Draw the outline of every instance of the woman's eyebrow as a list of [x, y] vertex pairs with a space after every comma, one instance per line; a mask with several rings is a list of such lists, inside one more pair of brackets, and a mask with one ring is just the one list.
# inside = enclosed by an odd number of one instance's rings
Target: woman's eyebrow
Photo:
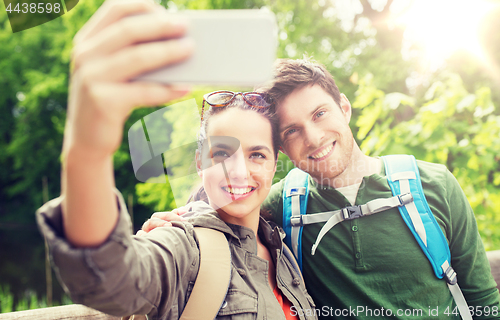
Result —
[[267, 146], [263, 145], [255, 145], [257, 146], [253, 146], [247, 149], [250, 151], [254, 151], [265, 150], [269, 152], [269, 153], [273, 153], [272, 152]]
[[216, 143], [211, 146], [213, 148], [219, 148], [229, 150], [230, 150], [234, 148], [229, 145], [222, 143]]

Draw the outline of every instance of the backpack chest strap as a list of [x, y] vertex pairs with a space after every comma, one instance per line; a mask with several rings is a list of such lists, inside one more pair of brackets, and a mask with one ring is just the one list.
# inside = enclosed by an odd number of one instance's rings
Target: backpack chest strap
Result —
[[406, 205], [413, 202], [413, 198], [410, 192], [406, 194], [399, 195], [388, 198], [376, 199], [362, 205], [346, 207], [338, 210], [314, 214], [301, 215], [292, 220], [291, 221], [292, 227], [295, 225], [303, 225], [317, 223], [326, 221], [325, 225], [322, 228], [319, 233], [315, 243], [312, 248], [312, 255], [314, 255], [317, 247], [324, 236], [329, 230], [339, 223], [343, 221], [356, 219], [363, 216], [375, 214], [389, 209]]

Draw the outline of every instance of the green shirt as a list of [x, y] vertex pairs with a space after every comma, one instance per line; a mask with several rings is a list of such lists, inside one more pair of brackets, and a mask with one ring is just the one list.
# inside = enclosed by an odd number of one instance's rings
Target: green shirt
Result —
[[[383, 212], [338, 224], [324, 236], [313, 257], [310, 250], [324, 223], [305, 225], [302, 235], [303, 272], [307, 288], [317, 305], [315, 310], [322, 318], [349, 319], [357, 318], [368, 319], [423, 319], [460, 318], [445, 280], [436, 278], [430, 263], [401, 217], [398, 209], [394, 208]], [[490, 314], [480, 319], [500, 319], [499, 297], [472, 210], [465, 195], [454, 177], [444, 166], [418, 161], [423, 188], [428, 203], [449, 244], [452, 258], [451, 263], [458, 276], [458, 282], [470, 307], [477, 307], [474, 313]], [[307, 214], [336, 210], [350, 205], [347, 199], [335, 189], [318, 186], [310, 177]], [[355, 204], [360, 205], [377, 198], [390, 198], [392, 194], [383, 169], [381, 173], [365, 177], [360, 185]], [[283, 180], [273, 186], [264, 206], [271, 211], [278, 223], [282, 224], [282, 192], [284, 184]]]

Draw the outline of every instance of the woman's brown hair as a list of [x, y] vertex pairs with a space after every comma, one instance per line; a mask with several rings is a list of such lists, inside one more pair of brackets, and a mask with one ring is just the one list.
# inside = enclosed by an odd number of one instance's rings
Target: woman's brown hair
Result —
[[[212, 116], [219, 114], [230, 108], [237, 108], [243, 110], [251, 110], [257, 112], [268, 120], [271, 125], [272, 142], [275, 162], [277, 159], [280, 144], [279, 133], [279, 126], [277, 118], [274, 112], [271, 111], [272, 108], [263, 109], [253, 107], [244, 102], [240, 95], [234, 99], [228, 106], [219, 108], [211, 108], [204, 115], [198, 135], [198, 147], [197, 152], [201, 154], [203, 146], [207, 138], [208, 127]], [[187, 202], [198, 201], [203, 201], [208, 203], [208, 197], [203, 186], [204, 185], [198, 185], [191, 193]]]

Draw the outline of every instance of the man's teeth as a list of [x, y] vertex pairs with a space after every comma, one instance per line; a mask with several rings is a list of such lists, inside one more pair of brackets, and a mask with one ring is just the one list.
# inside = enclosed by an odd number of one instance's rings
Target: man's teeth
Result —
[[324, 149], [321, 152], [314, 155], [309, 156], [314, 159], [318, 159], [323, 157], [329, 153], [333, 148], [333, 144], [330, 145], [330, 146]]
[[242, 188], [223, 187], [222, 187], [224, 191], [231, 193], [231, 194], [242, 195], [248, 193], [253, 189], [252, 187]]

